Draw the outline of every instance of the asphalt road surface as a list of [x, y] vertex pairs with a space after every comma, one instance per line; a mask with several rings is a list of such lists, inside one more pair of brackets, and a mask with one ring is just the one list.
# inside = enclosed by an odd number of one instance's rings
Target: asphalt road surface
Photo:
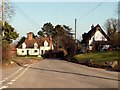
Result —
[[2, 71], [2, 81], [0, 81], [2, 83], [2, 87], [0, 88], [118, 88], [118, 72], [107, 71], [102, 69], [92, 68], [85, 66], [68, 62], [67, 61], [59, 60], [46, 59], [41, 61], [40, 61], [33, 64], [29, 64], [24, 66], [20, 66], [12, 68], [4, 69]]

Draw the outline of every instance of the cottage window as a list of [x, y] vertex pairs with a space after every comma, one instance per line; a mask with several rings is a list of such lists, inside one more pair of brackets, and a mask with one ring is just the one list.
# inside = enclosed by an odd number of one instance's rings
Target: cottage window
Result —
[[37, 51], [38, 50], [34, 50], [35, 54]]
[[22, 45], [23, 50], [24, 49], [26, 48], [26, 44], [24, 42]]
[[48, 43], [45, 39], [44, 46], [47, 47], [48, 45]]
[[22, 52], [23, 53], [24, 53], [23, 49]]
[[38, 44], [36, 43], [34, 43], [34, 48], [38, 48]]

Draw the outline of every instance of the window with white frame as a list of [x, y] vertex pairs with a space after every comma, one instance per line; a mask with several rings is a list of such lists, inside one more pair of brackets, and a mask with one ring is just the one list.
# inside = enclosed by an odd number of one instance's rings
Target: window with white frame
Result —
[[38, 44], [36, 43], [34, 43], [34, 48], [38, 48]]
[[26, 44], [24, 42], [22, 45], [22, 48], [26, 48]]

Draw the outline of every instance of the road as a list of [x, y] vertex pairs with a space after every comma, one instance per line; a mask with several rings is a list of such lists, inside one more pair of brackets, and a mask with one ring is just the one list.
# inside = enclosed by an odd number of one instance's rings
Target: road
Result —
[[118, 73], [116, 72], [107, 71], [102, 69], [92, 68], [85, 66], [69, 62], [61, 60], [58, 60], [46, 59], [41, 61], [40, 61], [33, 64], [30, 64], [23, 67], [21, 66], [16, 67], [2, 70], [3, 80], [1, 81], [2, 83], [2, 87], [0, 88], [118, 88]]

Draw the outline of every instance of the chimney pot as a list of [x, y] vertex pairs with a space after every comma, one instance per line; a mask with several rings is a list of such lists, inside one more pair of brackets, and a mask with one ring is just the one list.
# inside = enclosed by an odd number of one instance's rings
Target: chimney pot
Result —
[[95, 28], [94, 27], [94, 25], [92, 23], [91, 29]]

